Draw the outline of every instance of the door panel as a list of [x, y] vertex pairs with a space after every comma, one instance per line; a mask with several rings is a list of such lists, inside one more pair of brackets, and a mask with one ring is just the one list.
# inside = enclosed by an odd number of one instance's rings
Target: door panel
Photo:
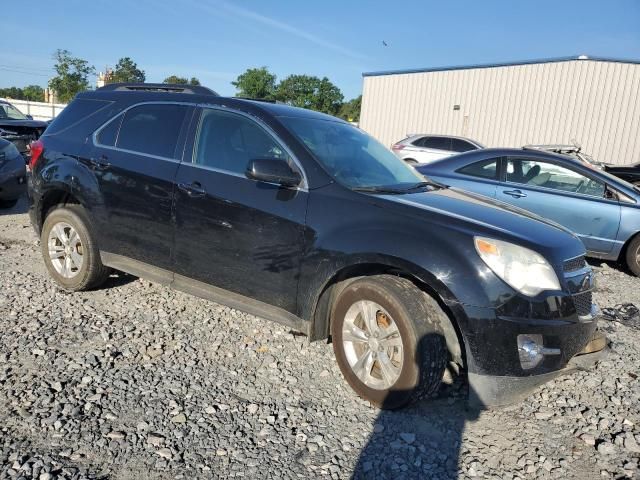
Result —
[[[95, 144], [90, 146], [86, 158], [80, 159], [93, 171], [98, 183], [102, 198], [102, 215], [96, 215], [96, 227], [99, 232], [101, 250], [124, 256], [165, 269], [171, 268], [171, 254], [174, 230], [172, 212], [174, 181], [179, 163], [174, 157], [190, 110], [187, 106], [150, 104], [132, 108], [107, 125], [97, 134]], [[149, 150], [148, 154], [129, 149]], [[158, 141], [154, 136], [161, 136], [163, 141]], [[118, 135], [112, 134], [114, 130], [119, 131]]]
[[506, 176], [507, 181], [499, 186], [497, 195], [498, 199], [533, 212], [556, 222], [577, 234], [583, 242], [587, 250], [596, 253], [608, 253], [613, 249], [620, 222], [620, 206], [617, 201], [604, 198], [605, 187], [603, 183], [562, 165], [532, 159], [508, 158]]
[[252, 120], [240, 115], [213, 109], [205, 109], [201, 119], [192, 163], [185, 162], [180, 165], [176, 179], [176, 223], [174, 269], [176, 273], [276, 306], [295, 313], [299, 267], [303, 251], [308, 193], [302, 190], [286, 189], [276, 185], [250, 180], [243, 175], [249, 160], [255, 158], [281, 158], [286, 155], [273, 138]]

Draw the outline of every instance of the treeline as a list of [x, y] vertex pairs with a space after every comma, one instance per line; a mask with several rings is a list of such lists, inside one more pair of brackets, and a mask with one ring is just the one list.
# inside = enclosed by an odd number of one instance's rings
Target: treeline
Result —
[[[241, 97], [279, 101], [290, 105], [314, 110], [343, 118], [350, 121], [359, 121], [361, 101], [361, 96], [345, 102], [341, 90], [326, 77], [321, 78], [303, 74], [292, 74], [278, 82], [276, 76], [265, 67], [247, 69], [231, 83], [237, 90], [237, 96]], [[68, 50], [58, 49], [54, 54], [54, 69], [56, 73], [48, 82], [49, 88], [55, 91], [58, 102], [67, 103], [78, 93], [92, 88], [89, 78], [97, 73], [95, 67], [85, 60], [74, 56]], [[108, 69], [103, 78], [106, 83], [133, 82], [145, 82], [147, 74], [129, 57], [121, 57], [113, 69]], [[38, 101], [44, 101], [44, 89], [36, 84], [24, 88], [14, 87], [0, 89], [0, 97]], [[200, 81], [195, 77], [187, 78], [170, 74], [162, 83], [200, 85]]]
[[358, 121], [360, 112], [361, 96], [345, 102], [341, 90], [326, 77], [321, 78], [302, 74], [292, 74], [278, 82], [276, 75], [272, 73], [265, 67], [247, 69], [231, 84], [237, 88], [237, 96], [241, 97], [279, 101], [293, 106], [310, 109], [336, 116], [352, 121]]

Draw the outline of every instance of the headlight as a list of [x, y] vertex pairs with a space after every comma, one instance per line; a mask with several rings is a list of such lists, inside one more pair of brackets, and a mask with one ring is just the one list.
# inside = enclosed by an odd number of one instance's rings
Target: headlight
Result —
[[545, 290], [560, 290], [560, 285], [556, 273], [550, 264], [539, 254], [529, 249], [513, 244], [499, 240], [481, 237], [474, 237], [475, 247], [479, 255], [492, 271], [513, 288], [525, 295], [534, 296]]

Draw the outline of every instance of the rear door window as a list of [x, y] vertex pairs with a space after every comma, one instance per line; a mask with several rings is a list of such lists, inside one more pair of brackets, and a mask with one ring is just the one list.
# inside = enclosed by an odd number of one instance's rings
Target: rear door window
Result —
[[119, 115], [100, 130], [97, 136], [97, 140], [99, 144], [106, 146], [115, 146], [116, 141], [123, 115]]
[[498, 171], [498, 158], [492, 159], [476, 162], [461, 168], [456, 172], [475, 177], [496, 180]]
[[172, 104], [146, 104], [131, 108], [125, 113], [117, 137], [116, 147], [144, 154], [153, 155], [171, 159], [175, 158], [175, 150], [180, 132], [187, 110], [187, 106]]
[[451, 150], [451, 138], [447, 137], [424, 137], [422, 146], [426, 148], [449, 151]]

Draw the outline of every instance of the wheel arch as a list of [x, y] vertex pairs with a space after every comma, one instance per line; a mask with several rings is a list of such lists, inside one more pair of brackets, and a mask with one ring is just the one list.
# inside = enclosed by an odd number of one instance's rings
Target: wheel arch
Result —
[[420, 290], [436, 300], [445, 313], [449, 323], [442, 326], [451, 359], [462, 366], [466, 365], [465, 345], [463, 335], [460, 326], [461, 318], [464, 314], [459, 303], [445, 285], [429, 272], [417, 267], [409, 268], [388, 263], [371, 262], [354, 264], [339, 269], [323, 286], [313, 309], [309, 331], [309, 336], [311, 341], [326, 339], [330, 337], [330, 323], [331, 305], [343, 289], [352, 282], [362, 277], [386, 274], [396, 275], [405, 278], [410, 281]]

